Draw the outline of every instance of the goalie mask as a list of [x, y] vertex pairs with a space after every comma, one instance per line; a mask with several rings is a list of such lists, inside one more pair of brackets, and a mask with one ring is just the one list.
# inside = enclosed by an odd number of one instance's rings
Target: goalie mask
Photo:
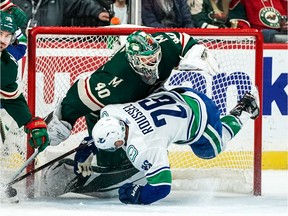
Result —
[[158, 66], [160, 62], [161, 58], [161, 48], [157, 41], [153, 38], [151, 34], [148, 34], [142, 31], [136, 31], [128, 36], [126, 46], [126, 56], [131, 66], [137, 74], [139, 74], [144, 82], [150, 85], [153, 85], [159, 77], [158, 70]]
[[93, 128], [92, 132], [92, 136], [94, 140], [96, 147], [103, 150], [113, 152], [117, 150], [118, 148], [115, 144], [116, 141], [123, 141], [124, 144], [125, 142], [125, 133], [126, 129], [125, 124], [124, 122], [113, 117], [102, 117], [96, 124]]

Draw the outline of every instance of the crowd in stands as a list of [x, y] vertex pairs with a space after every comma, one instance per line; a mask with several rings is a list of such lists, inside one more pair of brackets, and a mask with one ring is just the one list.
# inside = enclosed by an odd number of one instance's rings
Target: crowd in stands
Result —
[[[288, 39], [287, 32], [287, 12], [288, 0], [255, 0], [251, 1], [243, 0], [141, 0], [141, 11], [142, 25], [145, 26], [163, 28], [167, 27], [170, 28], [255, 28], [262, 32], [265, 43], [282, 42], [286, 43]], [[1, 0], [1, 10], [12, 9], [12, 12], [18, 11], [16, 16], [26, 16], [18, 26], [19, 29], [17, 33], [18, 43], [23, 45], [28, 41], [25, 37], [27, 28], [32, 28], [36, 26], [107, 26], [111, 24], [111, 18], [116, 18], [118, 24], [129, 24], [131, 16], [129, 9], [130, 0], [27, 0]], [[25, 52], [22, 46], [20, 54]], [[13, 53], [13, 48], [9, 48]], [[18, 60], [21, 55], [17, 56]]]

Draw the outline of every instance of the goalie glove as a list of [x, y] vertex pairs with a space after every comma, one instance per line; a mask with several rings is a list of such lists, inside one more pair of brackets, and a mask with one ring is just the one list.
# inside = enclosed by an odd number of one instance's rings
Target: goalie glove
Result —
[[178, 67], [179, 70], [191, 71], [192, 70], [200, 70], [204, 72], [204, 73], [208, 73], [211, 76], [216, 75], [220, 73], [219, 68], [219, 66], [214, 56], [204, 45], [200, 44], [195, 44], [185, 55], [181, 60]]
[[84, 145], [86, 146], [77, 151], [74, 158], [74, 173], [77, 175], [81, 175], [84, 177], [90, 176], [92, 173], [92, 168], [91, 164], [92, 162], [93, 156], [97, 154], [98, 150], [94, 143], [93, 137], [89, 136], [83, 139], [79, 146]]
[[38, 148], [39, 152], [43, 151], [50, 143], [49, 137], [47, 131], [47, 126], [45, 122], [42, 118], [38, 117], [33, 117], [30, 122], [27, 123], [24, 127], [25, 132], [28, 134], [28, 140], [30, 145], [34, 148]]

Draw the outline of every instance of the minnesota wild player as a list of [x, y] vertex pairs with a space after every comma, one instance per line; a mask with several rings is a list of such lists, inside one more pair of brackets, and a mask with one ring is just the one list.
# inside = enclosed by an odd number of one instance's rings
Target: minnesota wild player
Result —
[[[56, 145], [68, 138], [71, 130], [77, 119], [82, 116], [86, 116], [89, 134], [98, 119], [100, 109], [110, 104], [125, 103], [138, 100], [146, 97], [157, 87], [164, 83], [169, 76], [173, 68], [178, 67], [183, 70], [199, 69], [207, 73], [217, 73], [218, 67], [217, 63], [215, 59], [204, 45], [198, 44], [196, 40], [187, 34], [175, 32], [149, 34], [143, 31], [136, 31], [128, 36], [126, 45], [122, 48], [109, 60], [89, 77], [81, 79], [74, 83], [67, 93], [61, 104], [53, 114], [48, 125], [49, 136], [51, 140], [51, 145]], [[121, 149], [113, 153], [101, 151], [97, 156], [97, 161], [99, 166], [110, 167], [116, 167], [128, 160], [126, 155]]]
[[34, 148], [39, 147], [40, 151], [44, 150], [49, 144], [49, 140], [46, 127], [46, 123], [41, 118], [37, 117], [32, 118], [32, 116], [26, 101], [24, 97], [19, 84], [18, 73], [18, 65], [15, 59], [7, 50], [7, 48], [15, 36], [15, 33], [17, 29], [17, 26], [14, 21], [14, 16], [6, 12], [2, 11], [1, 14], [0, 46], [1, 56], [1, 87], [0, 91], [1, 107], [5, 109], [12, 117], [17, 123], [19, 127], [24, 126], [25, 130], [30, 136], [29, 144]]
[[[44, 120], [38, 117], [34, 117], [33, 118], [26, 101], [24, 97], [19, 84], [18, 73], [18, 67], [16, 59], [7, 51], [7, 47], [9, 46], [16, 36], [15, 33], [17, 29], [13, 15], [3, 11], [1, 11], [0, 28], [0, 45], [1, 67], [0, 69], [1, 73], [0, 98], [0, 103], [1, 109], [5, 109], [10, 116], [15, 120], [19, 127], [19, 128], [23, 126], [25, 131], [29, 136], [29, 141], [30, 145], [34, 148], [38, 148], [39, 151], [43, 151], [49, 144], [50, 141], [48, 136], [46, 122], [45, 124]], [[18, 198], [16, 197], [17, 193], [15, 189], [11, 187], [7, 187], [0, 183], [0, 197], [1, 199], [3, 194], [7, 198], [11, 198], [16, 202]]]

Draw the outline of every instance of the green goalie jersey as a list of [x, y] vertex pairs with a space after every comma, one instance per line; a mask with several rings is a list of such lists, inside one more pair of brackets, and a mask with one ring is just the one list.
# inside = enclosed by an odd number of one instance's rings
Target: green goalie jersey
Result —
[[62, 116], [63, 120], [68, 121], [72, 126], [79, 117], [87, 115], [92, 112], [99, 112], [100, 109], [109, 104], [124, 103], [138, 100], [144, 98], [149, 95], [153, 89], [163, 83], [169, 76], [173, 68], [178, 66], [180, 60], [180, 56], [184, 56], [193, 45], [197, 43], [193, 38], [184, 33], [172, 32], [174, 33], [156, 33], [151, 35], [159, 42], [161, 47], [162, 57], [158, 67], [159, 77], [155, 85], [149, 85], [143, 82], [141, 78], [130, 65], [125, 54], [125, 46], [121, 49], [107, 62], [90, 76], [86, 78], [78, 80], [69, 90], [62, 103]]

